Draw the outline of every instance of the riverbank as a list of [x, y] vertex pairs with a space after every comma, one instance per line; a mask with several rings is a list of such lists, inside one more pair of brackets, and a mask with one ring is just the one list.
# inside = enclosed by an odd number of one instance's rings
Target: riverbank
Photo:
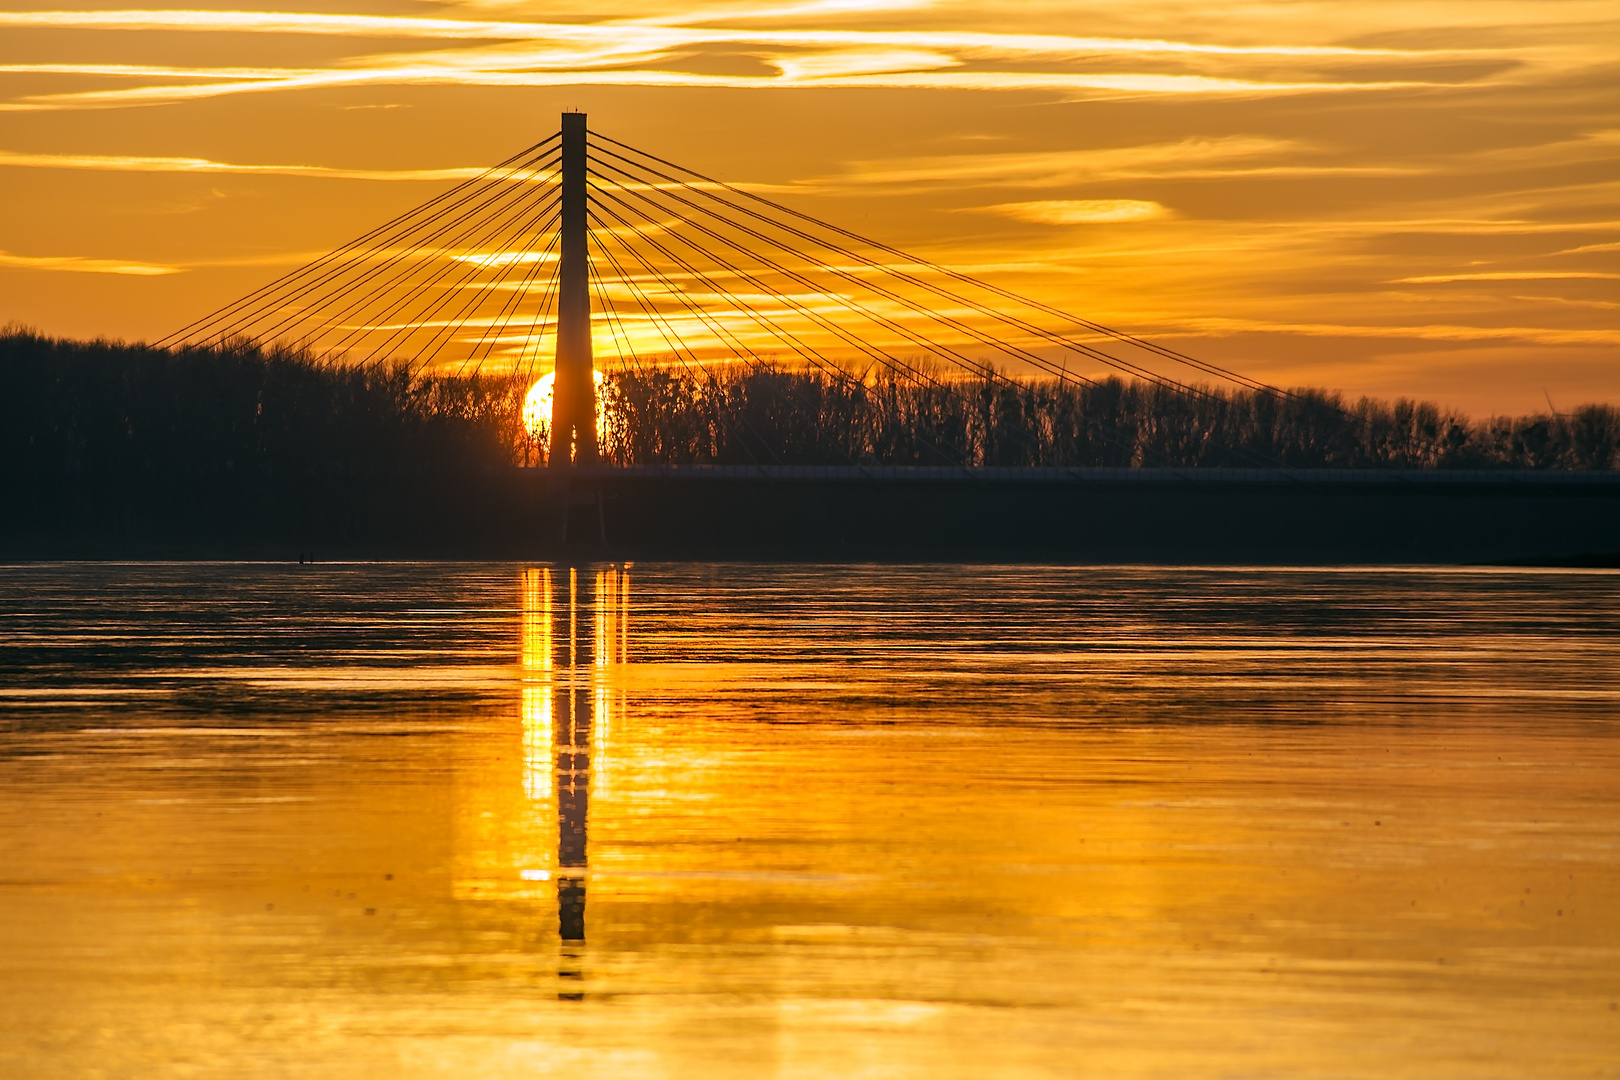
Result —
[[1620, 565], [1620, 474], [1609, 472], [1391, 470], [802, 468], [651, 466], [585, 469], [557, 476], [539, 468], [413, 475], [366, 481], [336, 475], [290, 485], [214, 478], [189, 484], [15, 484], [0, 524], [0, 555], [10, 559], [97, 558], [253, 558], [277, 560], [359, 558], [732, 558], [925, 560], [966, 558], [1105, 563], [1276, 565], [1383, 564]]

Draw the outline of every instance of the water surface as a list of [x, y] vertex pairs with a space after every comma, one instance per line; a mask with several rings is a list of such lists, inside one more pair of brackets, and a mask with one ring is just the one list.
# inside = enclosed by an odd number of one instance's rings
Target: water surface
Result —
[[0, 572], [0, 1075], [23, 1077], [1365, 1077], [1618, 1076], [1620, 1056], [1620, 575], [1602, 572], [1191, 570], [957, 566], [15, 565]]

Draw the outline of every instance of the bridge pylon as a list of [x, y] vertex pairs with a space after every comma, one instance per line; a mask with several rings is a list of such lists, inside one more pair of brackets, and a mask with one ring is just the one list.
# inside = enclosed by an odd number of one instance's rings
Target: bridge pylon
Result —
[[561, 153], [560, 266], [552, 412], [547, 466], [553, 469], [598, 462], [595, 388], [592, 351], [587, 204], [587, 116], [580, 112], [564, 112], [561, 117]]

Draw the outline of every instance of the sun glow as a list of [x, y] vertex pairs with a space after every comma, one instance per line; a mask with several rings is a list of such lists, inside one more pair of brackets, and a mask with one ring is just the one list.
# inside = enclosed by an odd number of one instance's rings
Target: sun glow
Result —
[[[555, 372], [544, 374], [529, 390], [524, 401], [522, 417], [526, 432], [539, 444], [543, 454], [549, 445], [549, 434], [553, 408]], [[593, 378], [596, 390], [596, 423], [599, 443], [603, 440], [609, 428], [609, 423], [603, 373], [599, 370], [593, 370]]]

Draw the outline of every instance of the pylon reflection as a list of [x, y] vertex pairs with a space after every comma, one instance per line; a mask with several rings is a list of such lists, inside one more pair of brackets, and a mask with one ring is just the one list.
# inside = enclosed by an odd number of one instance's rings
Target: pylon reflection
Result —
[[[521, 660], [524, 676], [521, 705], [524, 734], [524, 793], [533, 802], [555, 801], [557, 832], [555, 872], [559, 938], [565, 945], [586, 940], [586, 889], [589, 860], [588, 833], [594, 757], [597, 783], [601, 783], [619, 697], [611, 668], [628, 660], [627, 623], [629, 580], [627, 567], [532, 569], [523, 571]], [[579, 972], [563, 970], [558, 974], [577, 979]]]

